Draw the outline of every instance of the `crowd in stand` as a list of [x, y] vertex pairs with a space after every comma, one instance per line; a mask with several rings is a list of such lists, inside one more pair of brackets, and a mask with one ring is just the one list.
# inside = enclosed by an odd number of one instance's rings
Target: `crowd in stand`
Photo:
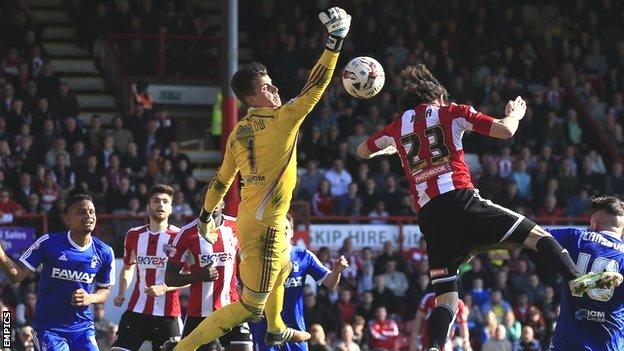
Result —
[[[368, 223], [384, 223], [390, 215], [415, 215], [397, 157], [364, 162], [354, 156], [358, 144], [398, 115], [394, 102], [401, 83], [398, 73], [406, 64], [425, 63], [449, 90], [453, 101], [473, 105], [477, 110], [502, 117], [505, 101], [520, 95], [527, 99], [529, 108], [516, 137], [502, 142], [468, 134], [464, 139], [466, 157], [482, 195], [518, 211], [539, 218], [582, 217], [589, 196], [598, 193], [624, 195], [623, 167], [597, 143], [585, 112], [605, 130], [621, 156], [624, 148], [624, 39], [621, 28], [622, 4], [612, 1], [592, 2], [578, 1], [558, 7], [558, 21], [548, 21], [543, 42], [532, 37], [532, 28], [543, 28], [546, 18], [529, 18], [515, 2], [443, 2], [363, 1], [353, 0], [340, 2], [354, 17], [352, 33], [344, 45], [339, 68], [356, 55], [369, 55], [381, 61], [386, 74], [386, 86], [378, 97], [365, 101], [351, 99], [341, 87], [339, 72], [303, 127], [297, 155], [302, 168], [295, 199], [309, 202], [315, 216], [343, 215], [376, 217]], [[64, 195], [75, 190], [93, 193], [98, 211], [144, 216], [145, 194], [153, 182], [175, 185], [174, 224], [195, 212], [192, 196], [199, 189], [188, 157], [179, 151], [175, 136], [175, 119], [160, 108], [138, 103], [132, 114], [115, 118], [109, 124], [97, 115], [84, 117], [72, 88], [56, 75], [41, 42], [42, 28], [34, 22], [27, 7], [19, 5], [3, 9], [0, 36], [0, 224], [15, 222], [22, 214], [48, 213], [50, 231], [63, 230]], [[393, 349], [406, 346], [410, 325], [422, 297], [430, 290], [425, 248], [401, 253], [389, 242], [379, 254], [369, 249], [354, 250], [348, 240], [338, 252], [316, 247], [320, 260], [329, 266], [333, 257], [341, 253], [351, 261], [338, 290], [310, 289], [305, 292], [305, 320], [312, 334], [311, 350]], [[499, 251], [480, 256], [462, 269], [462, 296], [470, 313], [468, 319], [473, 350], [546, 350], [558, 312], [559, 280], [539, 258], [521, 251]], [[326, 8], [325, 2], [253, 1], [241, 0], [241, 29], [247, 33], [256, 59], [266, 64], [285, 101], [297, 95], [323, 46], [323, 32], [316, 19], [317, 7]], [[204, 13], [190, 1], [104, 1], [93, 7], [76, 6], [81, 43], [91, 46], [109, 32], [201, 34], [216, 35], [207, 29]], [[28, 325], [34, 311], [36, 276], [18, 284], [2, 284], [2, 303], [15, 312], [17, 326]], [[104, 346], [116, 327], [105, 320], [97, 305], [98, 338]], [[586, 111], [579, 110], [564, 88], [568, 83]], [[549, 69], [542, 48], [553, 57], [559, 74]], [[128, 63], [147, 48], [128, 54]]]

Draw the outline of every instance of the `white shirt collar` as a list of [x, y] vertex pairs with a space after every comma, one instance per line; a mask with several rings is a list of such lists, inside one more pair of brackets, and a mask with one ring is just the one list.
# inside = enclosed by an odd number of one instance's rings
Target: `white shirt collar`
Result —
[[72, 237], [71, 239], [70, 231], [67, 232], [67, 237], [69, 242], [72, 246], [78, 250], [83, 252], [90, 248], [93, 242], [93, 238], [91, 238], [90, 242], [86, 245], [84, 247], [80, 245], [73, 241]]

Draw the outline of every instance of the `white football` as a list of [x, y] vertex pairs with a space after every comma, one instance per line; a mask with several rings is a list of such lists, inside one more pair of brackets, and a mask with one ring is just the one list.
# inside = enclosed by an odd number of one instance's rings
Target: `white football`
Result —
[[345, 67], [342, 72], [342, 82], [345, 89], [349, 94], [357, 98], [366, 99], [373, 97], [381, 91], [385, 82], [385, 74], [382, 66], [378, 61], [370, 57], [365, 56], [361, 56], [352, 59]]

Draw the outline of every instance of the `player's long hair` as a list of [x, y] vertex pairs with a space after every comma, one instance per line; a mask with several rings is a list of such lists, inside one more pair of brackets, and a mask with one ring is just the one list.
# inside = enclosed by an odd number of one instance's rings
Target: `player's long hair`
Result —
[[405, 81], [405, 86], [399, 94], [398, 99], [399, 108], [403, 111], [414, 108], [418, 105], [424, 103], [430, 103], [435, 101], [442, 95], [446, 101], [448, 98], [448, 93], [446, 89], [423, 64], [408, 66], [401, 71], [401, 75]]

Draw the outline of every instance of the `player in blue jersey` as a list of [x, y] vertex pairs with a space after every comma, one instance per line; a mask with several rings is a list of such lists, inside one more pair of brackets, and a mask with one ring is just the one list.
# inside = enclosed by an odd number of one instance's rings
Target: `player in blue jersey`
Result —
[[572, 294], [567, 284], [563, 284], [562, 297], [559, 316], [550, 350], [555, 351], [624, 351], [624, 286], [618, 286], [622, 281], [622, 273], [624, 273], [624, 202], [616, 197], [606, 196], [592, 199], [589, 206], [591, 214], [590, 223], [590, 230], [565, 229], [549, 230], [553, 236], [570, 255], [575, 260], [580, 273], [590, 273], [613, 272], [604, 279], [611, 288], [601, 289], [591, 289], [583, 294]]
[[89, 195], [81, 194], [72, 197], [67, 204], [66, 215], [69, 231], [64, 233], [43, 235], [20, 257], [19, 262], [13, 262], [0, 247], [0, 266], [12, 282], [19, 282], [41, 266], [38, 296], [33, 325], [38, 349], [42, 351], [98, 350], [95, 337], [93, 317], [88, 305], [105, 302], [108, 296], [110, 286], [114, 284], [115, 275], [114, 266], [114, 254], [112, 248], [93, 236], [92, 232], [96, 223], [96, 216], [93, 201]]
[[[330, 288], [335, 288], [339, 283], [341, 272], [345, 270], [348, 266], [348, 262], [344, 256], [340, 256], [338, 260], [332, 264], [332, 271], [324, 266], [314, 254], [305, 248], [291, 246], [290, 258], [292, 265], [292, 269], [285, 283], [285, 289], [284, 306], [281, 315], [287, 326], [299, 330], [306, 330], [304, 318], [303, 293], [306, 276], [310, 275], [318, 284], [322, 284]], [[308, 346], [306, 342], [294, 343], [289, 342], [278, 346], [268, 347], [264, 341], [267, 329], [266, 318], [254, 323], [249, 323], [253, 337], [254, 347], [254, 351], [270, 351], [286, 350], [293, 351], [297, 350], [308, 351]], [[293, 235], [293, 230], [294, 226], [292, 217], [287, 214], [286, 229], [287, 240], [289, 243]]]

